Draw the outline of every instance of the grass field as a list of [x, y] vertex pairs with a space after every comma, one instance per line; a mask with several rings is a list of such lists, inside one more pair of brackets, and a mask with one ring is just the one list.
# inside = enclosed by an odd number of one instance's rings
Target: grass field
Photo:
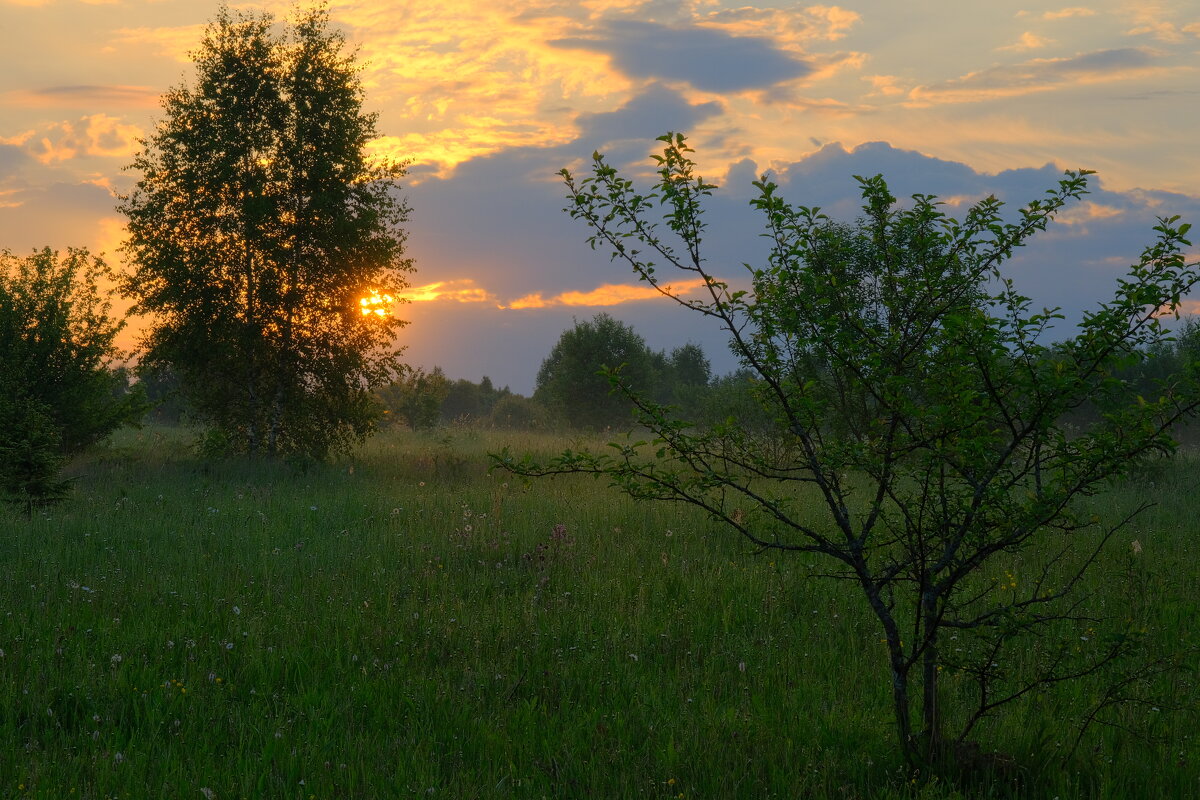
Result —
[[[460, 429], [425, 435], [390, 430], [339, 463], [307, 467], [198, 460], [181, 431], [125, 432], [70, 470], [78, 479], [69, 501], [29, 520], [5, 509], [0, 523], [0, 797], [93, 798], [541, 798], [703, 798], [1200, 797], [1195, 675], [1167, 675], [1159, 688], [1185, 710], [1134, 706], [1113, 721], [1146, 729], [1150, 738], [1112, 726], [1091, 727], [1073, 758], [1064, 759], [1077, 730], [1069, 710], [1093, 703], [1101, 688], [1085, 681], [1011, 706], [979, 733], [980, 742], [1013, 757], [1018, 767], [963, 788], [910, 779], [896, 754], [880, 640], [854, 588], [810, 578], [811, 558], [751, 553], [743, 543], [689, 508], [635, 503], [587, 478], [526, 481], [487, 471], [487, 453], [509, 443], [517, 452], [558, 450], [566, 439]], [[1158, 503], [1123, 533], [1093, 572], [1090, 592], [1146, 629], [1151, 651], [1165, 653], [1199, 645], [1200, 463], [1185, 458], [1093, 500], [1099, 513], [1114, 520], [1143, 498]]]

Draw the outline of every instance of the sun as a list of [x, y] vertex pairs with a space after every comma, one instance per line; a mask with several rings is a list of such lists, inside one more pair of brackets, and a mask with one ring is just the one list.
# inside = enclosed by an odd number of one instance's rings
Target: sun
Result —
[[364, 316], [374, 315], [380, 317], [386, 317], [391, 314], [390, 307], [394, 300], [393, 296], [386, 294], [380, 294], [372, 289], [370, 295], [359, 300], [361, 314]]

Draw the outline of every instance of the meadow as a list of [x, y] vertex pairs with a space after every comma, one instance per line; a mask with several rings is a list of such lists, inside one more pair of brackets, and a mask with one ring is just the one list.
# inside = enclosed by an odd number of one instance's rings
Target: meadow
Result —
[[[567, 437], [451, 428], [427, 434], [390, 430], [334, 463], [301, 465], [203, 460], [192, 454], [187, 431], [152, 428], [122, 432], [71, 467], [75, 490], [66, 502], [26, 519], [10, 508], [0, 515], [0, 797], [75, 798], [737, 798], [1179, 798], [1200, 796], [1196, 675], [1185, 671], [1162, 676], [1156, 689], [1181, 708], [1135, 704], [1087, 730], [1078, 748], [1076, 710], [1095, 704], [1104, 687], [1087, 679], [1008, 707], [979, 732], [979, 740], [1012, 760], [1009, 767], [958, 786], [912, 778], [894, 747], [888, 684], [877, 633], [854, 587], [812, 578], [821, 565], [806, 556], [759, 553], [691, 508], [635, 502], [583, 476], [529, 481], [487, 469], [489, 451], [556, 452]], [[1090, 500], [1099, 514], [1116, 521], [1143, 498], [1156, 504], [1120, 534], [1090, 575], [1086, 590], [1145, 628], [1150, 652], [1170, 653], [1200, 646], [1197, 537], [1200, 526], [1200, 459], [1184, 455]]]

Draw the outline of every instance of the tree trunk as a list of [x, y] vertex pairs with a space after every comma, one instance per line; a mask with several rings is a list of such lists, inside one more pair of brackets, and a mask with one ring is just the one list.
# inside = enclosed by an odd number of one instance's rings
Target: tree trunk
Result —
[[901, 750], [907, 763], [914, 765], [921, 763], [921, 756], [916, 738], [913, 734], [910, 705], [908, 675], [902, 662], [902, 654], [897, 647], [893, 649], [890, 640], [888, 645], [892, 650], [892, 689], [894, 714]]
[[924, 761], [931, 763], [940, 759], [943, 740], [939, 689], [938, 618], [938, 594], [933, 588], [926, 588], [922, 595], [922, 621], [924, 632], [924, 650], [922, 660], [922, 714], [923, 730], [921, 735]]

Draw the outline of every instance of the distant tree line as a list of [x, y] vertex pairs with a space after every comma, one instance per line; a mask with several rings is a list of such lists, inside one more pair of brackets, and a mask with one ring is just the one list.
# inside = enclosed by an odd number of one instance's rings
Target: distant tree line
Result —
[[[710, 361], [699, 344], [689, 343], [667, 350], [653, 350], [632, 326], [602, 312], [565, 330], [539, 367], [533, 397], [525, 397], [505, 387], [497, 389], [486, 375], [480, 382], [448, 379], [441, 368], [409, 370], [402, 378], [376, 392], [387, 424], [400, 424], [416, 430], [452, 424], [519, 429], [623, 430], [634, 426], [634, 412], [627, 395], [614, 391], [604, 369], [619, 367], [622, 379], [656, 403], [674, 407], [679, 417], [707, 427], [731, 422], [747, 430], [769, 433], [785, 423], [772, 418], [756, 395], [764, 387], [751, 371], [743, 368], [721, 376], [713, 375]], [[1200, 366], [1200, 319], [1184, 318], [1173, 340], [1159, 343], [1114, 376], [1148, 398], [1160, 384]], [[1102, 412], [1087, 405], [1074, 411], [1068, 422], [1086, 425]], [[822, 366], [811, 364], [815, 376]]]

